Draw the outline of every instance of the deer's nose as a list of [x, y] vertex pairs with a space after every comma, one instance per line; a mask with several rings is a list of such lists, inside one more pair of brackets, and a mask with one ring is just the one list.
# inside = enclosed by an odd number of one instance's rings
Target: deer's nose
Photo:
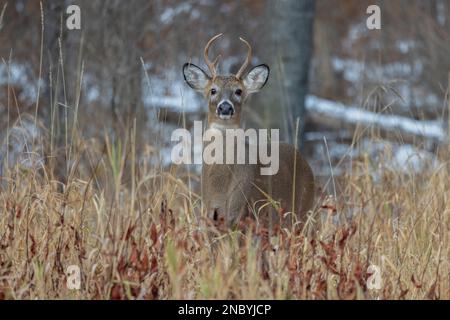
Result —
[[220, 102], [217, 108], [217, 111], [218, 115], [229, 116], [233, 115], [234, 113], [234, 109], [233, 105], [230, 102], [226, 101], [222, 101], [224, 102]]

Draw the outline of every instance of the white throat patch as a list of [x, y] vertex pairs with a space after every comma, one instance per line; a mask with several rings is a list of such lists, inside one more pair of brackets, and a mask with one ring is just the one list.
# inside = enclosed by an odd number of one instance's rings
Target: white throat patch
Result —
[[238, 129], [239, 127], [239, 126], [235, 124], [236, 125], [225, 125], [213, 122], [213, 123], [210, 124], [209, 128], [214, 129], [222, 130], [231, 129]]

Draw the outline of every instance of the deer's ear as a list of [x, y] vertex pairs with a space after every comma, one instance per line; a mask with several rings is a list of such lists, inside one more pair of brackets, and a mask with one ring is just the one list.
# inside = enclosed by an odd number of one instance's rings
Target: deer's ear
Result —
[[207, 86], [209, 81], [210, 81], [210, 77], [199, 67], [193, 64], [189, 63], [185, 63], [183, 67], [183, 72], [184, 78], [188, 85], [192, 88], [198, 91], [203, 91], [206, 87]]
[[268, 79], [270, 71], [268, 66], [264, 64], [257, 66], [250, 70], [248, 74], [244, 77], [243, 81], [244, 85], [245, 86], [248, 93], [253, 93], [257, 92], [264, 87]]

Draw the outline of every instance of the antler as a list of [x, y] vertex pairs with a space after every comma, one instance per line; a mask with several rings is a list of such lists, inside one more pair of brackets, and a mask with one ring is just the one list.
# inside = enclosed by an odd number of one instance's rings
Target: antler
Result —
[[204, 51], [204, 58], [207, 65], [210, 71], [213, 78], [216, 76], [216, 65], [220, 56], [219, 54], [213, 62], [212, 63], [209, 59], [208, 55], [210, 46], [215, 40], [223, 35], [223, 33], [221, 33], [211, 38], [206, 45]]
[[239, 37], [240, 41], [244, 42], [248, 48], [247, 56], [243, 64], [239, 70], [236, 74], [236, 78], [240, 79], [248, 66], [250, 62], [252, 54], [252, 49], [250, 45], [246, 40], [241, 37]]

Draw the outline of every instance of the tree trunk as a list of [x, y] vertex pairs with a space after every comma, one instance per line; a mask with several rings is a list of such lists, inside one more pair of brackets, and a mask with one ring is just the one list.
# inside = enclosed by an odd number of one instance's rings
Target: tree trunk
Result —
[[[284, 118], [283, 125], [280, 127], [284, 129], [283, 134], [287, 135], [287, 140], [292, 143], [296, 140], [295, 136], [297, 118], [299, 122], [299, 134], [297, 138], [297, 145], [301, 150], [303, 147], [303, 133], [305, 121], [305, 99], [308, 89], [308, 76], [313, 44], [313, 25], [315, 4], [315, 0], [281, 0], [268, 2], [269, 18], [270, 16], [269, 30], [272, 52], [271, 79], [272, 83], [275, 87], [275, 96], [276, 110], [283, 110]], [[275, 110], [272, 109], [272, 115]]]

